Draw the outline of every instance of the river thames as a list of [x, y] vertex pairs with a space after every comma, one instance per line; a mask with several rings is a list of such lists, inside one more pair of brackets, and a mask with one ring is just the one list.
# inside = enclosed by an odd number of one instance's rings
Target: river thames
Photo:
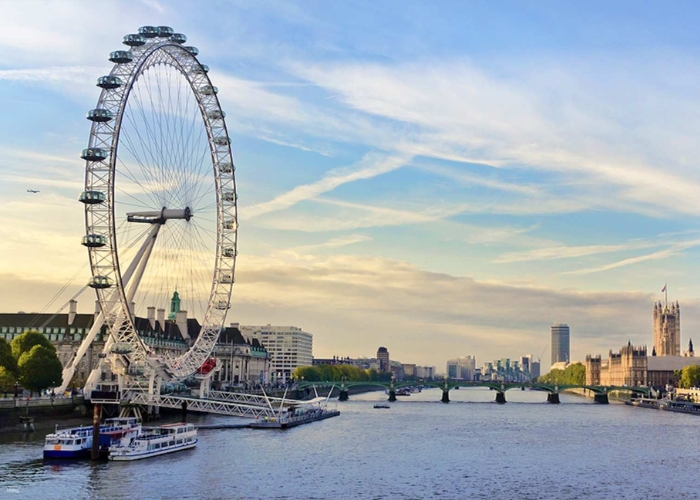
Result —
[[[699, 493], [696, 481], [700, 457], [700, 417], [635, 408], [619, 404], [595, 405], [590, 399], [564, 394], [560, 405], [545, 404], [546, 392], [508, 390], [506, 405], [493, 404], [495, 393], [482, 388], [450, 391], [451, 404], [439, 403], [441, 392], [435, 389], [399, 399], [388, 410], [373, 409], [374, 402], [387, 400], [385, 394], [377, 392], [351, 396], [351, 401], [337, 404], [341, 416], [284, 431], [269, 431], [248, 429], [200, 430], [197, 449], [142, 461], [125, 463], [78, 461], [60, 463], [42, 460], [43, 430], [28, 437], [16, 432], [0, 433], [0, 498], [165, 498], [276, 498], [291, 499], [362, 498], [387, 499], [488, 497], [493, 498], [697, 498]], [[227, 422], [228, 417], [191, 415], [190, 422]]]

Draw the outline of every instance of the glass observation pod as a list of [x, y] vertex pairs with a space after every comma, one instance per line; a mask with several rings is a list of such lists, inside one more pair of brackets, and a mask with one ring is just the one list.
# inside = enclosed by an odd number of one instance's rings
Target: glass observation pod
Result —
[[150, 26], [143, 26], [139, 28], [138, 33], [146, 38], [154, 38], [158, 36], [158, 30], [156, 27]]
[[79, 196], [79, 201], [83, 203], [88, 205], [97, 204], [103, 203], [106, 199], [106, 195], [102, 192], [98, 191], [83, 191]]
[[222, 194], [222, 197], [223, 201], [232, 202], [237, 200], [237, 193], [235, 193], [231, 191], [227, 191]]
[[95, 122], [107, 122], [113, 119], [115, 117], [111, 111], [104, 109], [97, 109], [93, 109], [88, 112], [86, 116], [88, 120]]
[[214, 95], [218, 93], [218, 88], [215, 86], [208, 85], [200, 88], [199, 91], [201, 94], [209, 96]]
[[199, 54], [199, 51], [197, 47], [191, 46], [184, 46], [183, 48], [191, 54], [191, 55], [196, 56]]
[[185, 43], [187, 41], [187, 37], [183, 34], [179, 33], [174, 33], [170, 35], [170, 39], [171, 41], [176, 43], [181, 44]]
[[230, 308], [230, 304], [226, 301], [221, 300], [215, 303], [215, 308], [219, 310], [226, 310]]
[[82, 237], [81, 244], [89, 248], [98, 248], [106, 246], [107, 242], [107, 238], [103, 235], [95, 234], [88, 234]]
[[191, 73], [196, 74], [204, 74], [209, 72], [209, 68], [206, 64], [202, 64], [198, 66], [197, 66], [191, 70]]
[[126, 342], [117, 342], [110, 347], [110, 352], [121, 355], [128, 354], [133, 352], [133, 347], [130, 343]]
[[131, 62], [134, 59], [130, 51], [117, 50], [110, 53], [109, 60], [114, 63], [122, 64]]
[[219, 280], [220, 283], [225, 284], [230, 284], [234, 282], [233, 276], [229, 274], [223, 274]]
[[212, 120], [215, 120], [225, 118], [226, 114], [224, 111], [216, 110], [207, 113], [207, 117]]
[[225, 162], [227, 163], [223, 163], [219, 164], [219, 171], [222, 173], [229, 174], [233, 172], [234, 170], [234, 165], [231, 163]]
[[112, 89], [119, 88], [123, 83], [121, 79], [115, 76], [103, 76], [97, 79], [97, 86], [104, 89]]
[[143, 35], [139, 34], [128, 34], [123, 37], [123, 44], [128, 45], [126, 46], [136, 47], [145, 45], [147, 39]]
[[223, 223], [223, 228], [227, 230], [235, 230], [237, 227], [236, 220], [234, 219], [228, 219], [230, 220], [225, 220]]
[[222, 137], [215, 137], [214, 140], [214, 144], [218, 146], [227, 146], [231, 143], [229, 137], [225, 136], [220, 136]]
[[104, 289], [112, 287], [112, 281], [109, 277], [103, 276], [94, 276], [88, 281], [88, 286], [95, 289]]
[[237, 255], [237, 253], [235, 249], [231, 247], [224, 247], [222, 251], [222, 255], [225, 257], [231, 258]]
[[82, 150], [81, 158], [88, 161], [102, 161], [108, 158], [109, 154], [106, 150], [99, 148], [90, 148]]
[[157, 29], [157, 35], [158, 37], [162, 37], [164, 38], [169, 37], [174, 34], [174, 31], [172, 27], [166, 26], [158, 26]]

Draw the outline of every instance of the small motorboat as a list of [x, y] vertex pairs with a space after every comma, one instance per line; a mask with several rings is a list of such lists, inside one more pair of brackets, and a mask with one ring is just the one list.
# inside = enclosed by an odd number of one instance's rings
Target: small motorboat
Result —
[[376, 409], [390, 409], [390, 405], [389, 405], [385, 403], [376, 403], [378, 404], [374, 404], [373, 408]]

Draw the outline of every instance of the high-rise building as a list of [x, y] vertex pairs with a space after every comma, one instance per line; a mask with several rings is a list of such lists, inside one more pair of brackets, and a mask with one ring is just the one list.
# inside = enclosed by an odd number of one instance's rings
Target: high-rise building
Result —
[[553, 324], [551, 327], [551, 364], [553, 365], [559, 362], [570, 362], [570, 330], [568, 325], [564, 324]]
[[448, 360], [446, 365], [446, 369], [448, 377], [457, 380], [466, 380], [470, 381], [474, 379], [474, 377], [476, 366], [476, 358], [471, 356], [462, 357]]
[[389, 353], [386, 347], [379, 347], [376, 358], [379, 362], [379, 372], [389, 372], [391, 368]]
[[653, 318], [654, 324], [654, 346], [652, 356], [681, 356], [681, 348], [680, 309], [677, 300], [675, 304], [672, 302], [670, 307], [666, 304], [659, 302], [654, 304]]
[[540, 361], [536, 361], [532, 360], [530, 366], [530, 373], [532, 378], [539, 378], [541, 373], [540, 366]]
[[240, 332], [245, 336], [256, 338], [266, 349], [270, 357], [270, 381], [278, 381], [285, 382], [289, 380], [296, 368], [302, 366], [312, 366], [313, 362], [312, 349], [313, 336], [298, 327], [292, 326], [273, 326], [269, 324], [265, 326], [239, 325]]

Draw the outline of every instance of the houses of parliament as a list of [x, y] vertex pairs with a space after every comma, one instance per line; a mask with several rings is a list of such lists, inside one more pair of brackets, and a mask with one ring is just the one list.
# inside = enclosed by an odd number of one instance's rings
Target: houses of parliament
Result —
[[651, 353], [649, 353], [646, 345], [635, 346], [629, 342], [617, 352], [610, 350], [605, 360], [599, 355], [586, 355], [586, 385], [647, 386], [662, 388], [670, 384], [677, 385], [675, 372], [689, 365], [700, 364], [700, 357], [695, 357], [691, 338], [688, 343], [688, 350], [681, 354], [681, 336], [680, 305], [678, 301], [669, 303], [655, 302], [653, 310], [653, 323], [654, 341]]

